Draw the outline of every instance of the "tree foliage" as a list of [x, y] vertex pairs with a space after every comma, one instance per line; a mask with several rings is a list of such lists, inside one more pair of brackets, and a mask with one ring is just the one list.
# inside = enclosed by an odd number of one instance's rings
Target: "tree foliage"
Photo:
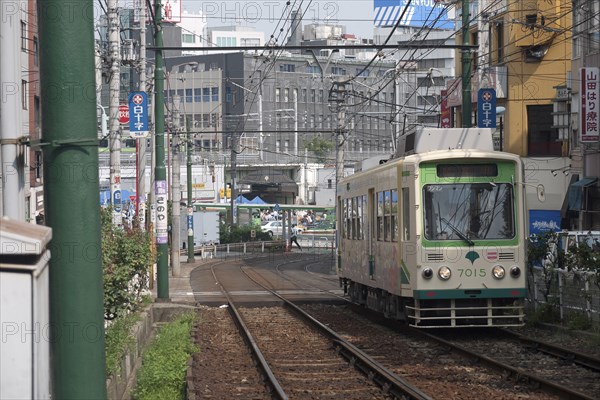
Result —
[[112, 319], [126, 314], [130, 311], [135, 309], [142, 300], [142, 295], [148, 284], [148, 271], [155, 258], [155, 248], [150, 234], [142, 230], [135, 224], [133, 228], [117, 228], [112, 223], [112, 211], [109, 207], [101, 209], [103, 274], [104, 280], [104, 311], [106, 319]]
[[328, 153], [334, 149], [334, 144], [332, 141], [326, 140], [318, 136], [305, 143], [305, 148], [309, 151], [313, 152], [317, 159], [321, 163], [325, 163], [327, 160]]

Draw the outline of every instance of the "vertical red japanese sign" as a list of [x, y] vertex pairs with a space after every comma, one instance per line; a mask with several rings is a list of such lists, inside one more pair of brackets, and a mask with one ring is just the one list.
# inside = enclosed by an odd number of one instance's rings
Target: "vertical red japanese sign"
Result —
[[450, 108], [448, 105], [448, 97], [447, 90], [441, 90], [440, 95], [441, 95], [440, 108], [440, 128], [451, 128], [451, 115]]
[[581, 102], [580, 125], [580, 141], [585, 143], [598, 142], [600, 138], [600, 118], [599, 114], [600, 108], [600, 90], [599, 67], [587, 67], [581, 69], [581, 81], [580, 92]]

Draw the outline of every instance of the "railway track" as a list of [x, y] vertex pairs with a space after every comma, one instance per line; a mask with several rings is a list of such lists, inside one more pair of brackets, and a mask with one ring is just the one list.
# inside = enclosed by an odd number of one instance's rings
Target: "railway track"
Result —
[[[282, 302], [283, 306], [252, 308], [237, 307], [226, 284], [221, 283], [217, 269], [213, 268], [213, 275], [227, 299], [227, 310], [249, 349], [265, 383], [257, 379], [254, 372], [243, 369], [241, 375], [252, 377], [243, 381], [244, 394], [251, 392], [255, 398], [305, 398], [382, 399], [430, 399], [426, 395], [405, 382], [342, 338], [330, 329], [305, 313], [298, 307], [272, 292]], [[230, 387], [235, 393], [215, 393], [215, 389], [198, 382], [192, 384], [192, 398], [211, 397], [227, 398], [240, 395], [235, 392], [240, 385], [240, 379], [235, 379], [235, 383]], [[246, 271], [240, 268], [256, 286], [261, 278], [256, 272]], [[237, 343], [238, 349], [240, 340], [229, 332], [223, 338]], [[201, 390], [210, 387], [210, 396]], [[247, 369], [249, 362], [242, 363]], [[240, 372], [236, 370], [236, 375], [240, 377]]]
[[[404, 330], [399, 324], [389, 320], [374, 318], [371, 312], [364, 314], [368, 320], [350, 310], [351, 307], [320, 304], [311, 304], [301, 306], [325, 325], [326, 330], [335, 330], [354, 345], [360, 357], [348, 353], [349, 364], [357, 364], [363, 356], [368, 358], [378, 367], [385, 369], [393, 376], [400, 377], [400, 381], [433, 398], [489, 398], [500, 399], [527, 398], [531, 400], [546, 399], [599, 399], [597, 359], [580, 354], [571, 354], [565, 349], [518, 337], [510, 338], [507, 331], [503, 342], [496, 336], [485, 342], [491, 330], [462, 330], [459, 338], [453, 337], [459, 330], [435, 331], [431, 338], [431, 332]], [[269, 364], [273, 375], [287, 396], [294, 398], [309, 398], [335, 397], [332, 393], [343, 393], [345, 398], [358, 398], [365, 387], [347, 393], [337, 388], [348, 386], [339, 377], [349, 375], [340, 369], [328, 376], [324, 370], [317, 374], [327, 378], [320, 382], [312, 381], [307, 371], [317, 367], [320, 361], [332, 356], [332, 347], [339, 355], [344, 353], [338, 341], [330, 339], [330, 345], [319, 345], [318, 339], [308, 339], [306, 330], [318, 330], [322, 328], [308, 328], [298, 317], [292, 307], [285, 306], [255, 309], [241, 308], [238, 312], [254, 335], [253, 340], [262, 351], [262, 357]], [[302, 260], [289, 257], [285, 266], [274, 263], [268, 268], [239, 268], [252, 278], [251, 285], [264, 292], [275, 285], [280, 294], [302, 291], [308, 292], [322, 290], [334, 297], [330, 286], [325, 285], [323, 277], [317, 276], [311, 285], [308, 276], [315, 260], [304, 260], [304, 277], [298, 269]], [[389, 391], [389, 386], [359, 364], [359, 368], [368, 378], [388, 391], [380, 392], [375, 398], [411, 397], [401, 393], [395, 394]], [[273, 386], [267, 388], [259, 378], [266, 398], [275, 398]], [[519, 358], [508, 356], [513, 352], [531, 360], [532, 366]], [[319, 347], [325, 349], [325, 355], [310, 358]], [[291, 348], [304, 349], [304, 355], [295, 352]], [[536, 369], [547, 374], [543, 376], [536, 375]], [[245, 378], [242, 386], [247, 388], [249, 380]], [[434, 338], [438, 333], [443, 334], [441, 340]], [[330, 381], [332, 376], [338, 377], [337, 382]], [[503, 355], [504, 360], [497, 360], [498, 355]], [[285, 304], [284, 299], [278, 298], [281, 304]], [[392, 332], [380, 325], [391, 327]], [[336, 366], [348, 365], [347, 361]], [[297, 332], [304, 333], [298, 337]]]
[[444, 339], [438, 333], [419, 332], [467, 356], [487, 364], [504, 372], [509, 376], [535, 384], [547, 392], [555, 394], [562, 398], [591, 400], [600, 398], [600, 360], [575, 351], [538, 340], [528, 338], [511, 331], [498, 329], [478, 335], [476, 330], [467, 338], [454, 332], [446, 332]]

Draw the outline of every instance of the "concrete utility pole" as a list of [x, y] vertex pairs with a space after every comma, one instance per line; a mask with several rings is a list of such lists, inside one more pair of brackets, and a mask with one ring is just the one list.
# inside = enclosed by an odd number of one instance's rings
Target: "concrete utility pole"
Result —
[[[146, 163], [146, 148], [147, 138], [141, 138], [137, 140], [137, 163], [139, 172], [138, 176], [136, 197], [138, 214], [141, 229], [146, 229], [147, 224], [145, 212], [147, 203], [146, 194], [147, 192], [145, 183]], [[145, 1], [140, 1], [140, 55], [139, 60], [140, 76], [139, 91], [147, 92], [146, 85], [146, 5]]]
[[186, 150], [187, 160], [186, 164], [187, 194], [187, 210], [188, 254], [187, 262], [189, 263], [194, 262], [194, 223], [193, 216], [194, 212], [193, 208], [192, 181], [192, 148], [193, 144], [191, 134], [191, 118], [186, 116]]
[[109, 35], [108, 39], [111, 65], [110, 70], [109, 97], [109, 117], [110, 173], [110, 199], [113, 209], [113, 224], [120, 227], [122, 223], [121, 170], [120, 168], [121, 138], [119, 116], [120, 86], [120, 35], [118, 9], [118, 0], [108, 0], [107, 4], [108, 8], [108, 15]]
[[298, 139], [298, 90], [294, 88], [293, 92], [294, 112], [294, 154], [297, 158], [299, 156]]
[[[471, 97], [471, 50], [467, 48], [463, 48], [461, 51], [462, 73], [462, 126], [468, 128], [472, 126], [471, 119], [472, 110]], [[469, 0], [462, 0], [462, 44], [467, 47], [470, 43], [469, 33], [470, 13]]]
[[25, 221], [25, 203], [24, 186], [25, 182], [24, 169], [24, 159], [23, 146], [18, 142], [21, 138], [23, 105], [23, 101], [27, 101], [21, 85], [21, 72], [20, 68], [21, 52], [21, 10], [18, 2], [2, 2], [2, 22], [0, 26], [0, 46], [2, 54], [0, 58], [0, 81], [2, 85], [2, 101], [0, 105], [0, 144], [1, 150], [0, 159], [2, 163], [0, 178], [3, 184], [1, 189], [2, 195], [0, 214], [19, 221]]
[[180, 182], [179, 135], [181, 131], [180, 116], [181, 98], [178, 94], [173, 97], [173, 128], [174, 135], [172, 135], [172, 168], [173, 172], [172, 185], [172, 219], [171, 242], [171, 259], [172, 273], [175, 278], [181, 276], [180, 255], [180, 205], [181, 199]]
[[337, 187], [339, 183], [344, 176], [344, 151], [343, 147], [346, 139], [345, 112], [345, 99], [346, 95], [345, 84], [342, 82], [333, 82], [333, 87], [330, 93], [329, 101], [329, 105], [332, 111], [337, 113], [337, 118], [338, 122], [336, 132], [336, 203], [337, 201]]
[[164, 301], [169, 301], [168, 250], [168, 222], [167, 187], [165, 165], [164, 117], [164, 80], [165, 76], [163, 54], [162, 48], [163, 44], [162, 19], [162, 7], [161, 0], [155, 0], [154, 4], [155, 16], [155, 45], [157, 49], [155, 53], [155, 142], [155, 185], [156, 219], [157, 267], [157, 300]]
[[236, 190], [237, 161], [237, 155], [239, 152], [239, 137], [234, 133], [232, 137], [231, 150], [231, 208], [231, 227], [237, 223]]
[[[44, 198], [47, 225], [52, 228], [52, 256], [50, 260], [50, 322], [49, 326], [23, 327], [34, 330], [22, 333], [33, 334], [39, 329], [37, 339], [50, 341], [51, 346], [53, 399], [106, 399], [104, 314], [103, 303], [101, 236], [99, 205], [99, 178], [96, 97], [90, 94], [90, 88], [95, 88], [94, 47], [94, 21], [84, 13], [56, 13], [65, 9], [65, 0], [45, 0], [39, 2], [40, 75], [41, 85], [42, 135], [45, 183]], [[85, 9], [93, 10], [93, 0], [78, 4]]]

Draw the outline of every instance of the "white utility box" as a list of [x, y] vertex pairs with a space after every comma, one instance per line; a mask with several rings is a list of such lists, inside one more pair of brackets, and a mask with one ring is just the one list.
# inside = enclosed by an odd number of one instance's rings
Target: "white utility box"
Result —
[[47, 227], [1, 218], [0, 223], [0, 319], [1, 327], [0, 350], [0, 399], [50, 399], [51, 393], [50, 352], [49, 289], [49, 266], [50, 252], [47, 247], [51, 237], [51, 229]]

